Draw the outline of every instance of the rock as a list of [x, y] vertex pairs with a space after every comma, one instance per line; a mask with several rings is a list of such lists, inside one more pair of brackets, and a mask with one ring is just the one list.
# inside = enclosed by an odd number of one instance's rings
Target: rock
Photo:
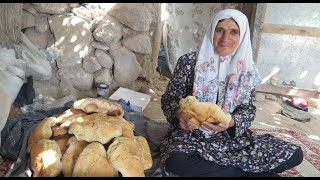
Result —
[[4, 71], [6, 68], [6, 64], [1, 61], [0, 62], [0, 71]]
[[100, 21], [104, 19], [104, 16], [99, 16], [95, 18], [90, 22], [89, 27], [90, 25], [90, 30], [93, 31], [95, 30], [100, 23]]
[[60, 98], [61, 94], [60, 93], [60, 88], [59, 81], [52, 80], [50, 79], [51, 80], [41, 81], [33, 80], [34, 84], [33, 86], [36, 94], [42, 94], [42, 95], [55, 98], [55, 99]]
[[135, 55], [134, 53], [123, 46], [122, 47], [110, 51], [110, 53], [114, 60], [114, 79], [118, 82], [120, 86], [125, 86], [130, 84], [138, 78], [141, 72], [141, 67], [137, 60]]
[[108, 11], [117, 3], [98, 3], [100, 8], [101, 9], [107, 12]]
[[152, 66], [151, 61], [151, 54], [143, 54], [135, 53], [137, 60], [142, 68], [140, 76], [146, 78], [146, 79], [150, 79], [151, 75], [150, 72], [152, 72], [151, 69], [152, 69], [151, 64]]
[[52, 75], [51, 66], [48, 60], [47, 54], [40, 50], [21, 32], [22, 52], [22, 57], [26, 62], [26, 77], [32, 75], [34, 80], [48, 80], [50, 79]]
[[20, 47], [21, 50], [23, 48], [19, 45], [18, 45], [13, 49], [9, 48], [0, 48], [0, 62], [2, 62], [6, 65], [12, 65], [17, 67], [25, 71], [26, 63], [19, 54], [18, 52], [17, 54], [15, 50], [16, 48], [17, 49], [16, 47]]
[[113, 78], [110, 69], [103, 68], [99, 70], [100, 71], [95, 72], [94, 77], [95, 85], [102, 83], [109, 85], [111, 84]]
[[156, 96], [155, 92], [149, 87], [143, 86], [142, 88], [141, 86], [140, 92], [146, 94], [150, 95], [151, 99], [155, 98]]
[[85, 20], [89, 23], [92, 21], [91, 12], [86, 8], [82, 6], [79, 7], [75, 8], [74, 8], [70, 11], [73, 13], [77, 16]]
[[33, 27], [31, 28], [26, 29], [25, 33], [24, 33], [33, 44], [38, 46], [43, 49], [46, 49], [47, 48], [48, 38], [48, 32], [42, 33], [39, 32]]
[[146, 7], [139, 3], [119, 3], [115, 5], [108, 11], [108, 15], [115, 17], [118, 21], [124, 25], [129, 27], [134, 30], [139, 31], [147, 31], [150, 29], [150, 25], [152, 21], [152, 16], [150, 12]]
[[69, 3], [69, 7], [71, 8], [75, 8], [80, 6], [80, 4], [78, 3]]
[[114, 79], [113, 78], [109, 86], [109, 95], [111, 95], [120, 87], [118, 82], [114, 81], [116, 80]]
[[104, 50], [102, 51], [106, 51], [110, 48], [108, 46], [102, 43], [96, 41], [92, 41], [91, 44], [91, 46], [97, 49]]
[[48, 39], [47, 46], [48, 47], [54, 48], [55, 40], [54, 35], [50, 32], [52, 31], [47, 31], [48, 35]]
[[265, 97], [266, 99], [276, 101], [279, 99], [274, 95], [270, 94], [266, 94]]
[[139, 34], [132, 36], [127, 37], [129, 38], [125, 38], [122, 40], [122, 44], [129, 49], [137, 53], [144, 54], [150, 54], [152, 53], [152, 49], [150, 37], [148, 34], [142, 33], [144, 34]]
[[46, 49], [46, 53], [48, 57], [49, 61], [51, 65], [52, 68], [54, 66], [55, 67], [54, 71], [57, 71], [58, 69], [58, 68], [55, 62], [56, 60], [60, 55], [60, 54], [59, 50], [54, 47], [49, 47]]
[[69, 14], [64, 15], [53, 15], [48, 17], [50, 28], [54, 35], [56, 41], [54, 45], [57, 49], [61, 51], [61, 56], [57, 60], [58, 67], [68, 66], [77, 64], [81, 63], [83, 58], [94, 50], [90, 44], [93, 40], [89, 25], [86, 21], [76, 16]]
[[93, 19], [94, 19], [99, 16], [102, 16], [104, 13], [104, 11], [100, 9], [100, 7], [98, 3], [89, 3], [87, 7], [91, 13], [92, 20]]
[[79, 90], [88, 90], [92, 88], [93, 86], [93, 74], [91, 74], [87, 72], [83, 69], [81, 64], [77, 64], [73, 66], [64, 67], [60, 68], [57, 73], [60, 77], [60, 79], [64, 79], [70, 81], [70, 82], [72, 85], [74, 87]]
[[37, 10], [35, 8], [31, 3], [23, 3], [23, 10], [24, 10], [34, 15], [36, 15], [37, 14]]
[[35, 18], [36, 20], [36, 24], [35, 29], [41, 33], [42, 33], [46, 32], [49, 28], [49, 24], [47, 18], [47, 16], [39, 15]]
[[113, 63], [113, 61], [111, 57], [104, 51], [97, 49], [95, 52], [95, 56], [97, 57], [98, 61], [102, 67], [109, 69], [112, 69]]
[[72, 95], [76, 97], [78, 98], [76, 99], [80, 99], [81, 97], [81, 93], [77, 89], [73, 87], [72, 82], [71, 84], [70, 80], [63, 78], [62, 80], [61, 78], [60, 85], [59, 83], [62, 97], [64, 97]]
[[132, 28], [123, 27], [122, 30], [123, 38], [128, 38], [129, 36], [133, 36], [141, 33], [142, 32], [137, 32], [137, 31], [130, 29]]
[[109, 49], [109, 53], [111, 51], [114, 51], [122, 47], [122, 45], [120, 41], [119, 42], [111, 45]]
[[35, 8], [39, 13], [50, 14], [62, 14], [66, 12], [70, 12], [70, 7], [68, 3], [32, 3]]
[[100, 64], [99, 63], [97, 58], [93, 56], [86, 56], [83, 60], [83, 69], [89, 73], [93, 73], [101, 69], [102, 68]]
[[119, 42], [122, 37], [122, 33], [121, 29], [122, 29], [121, 25], [113, 18], [109, 16], [106, 16], [105, 18], [100, 21], [100, 23], [96, 29], [94, 30], [93, 35], [96, 40], [101, 42], [109, 46], [115, 43]]
[[22, 24], [22, 29], [23, 29], [35, 26], [36, 24], [34, 15], [28, 12], [23, 10], [22, 13], [22, 20], [21, 18]]
[[152, 18], [151, 29], [152, 27], [152, 26], [157, 24], [158, 16], [157, 7], [155, 6], [162, 6], [158, 4], [161, 4], [159, 3], [143, 3], [144, 6], [150, 11]]

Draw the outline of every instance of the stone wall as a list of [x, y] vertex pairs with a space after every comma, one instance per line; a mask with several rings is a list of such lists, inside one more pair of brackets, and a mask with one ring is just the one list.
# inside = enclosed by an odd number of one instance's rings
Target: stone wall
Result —
[[51, 67], [52, 75], [50, 78], [42, 79], [35, 79], [34, 86], [37, 94], [59, 98], [72, 94], [84, 93], [87, 95], [95, 95], [95, 86], [100, 83], [104, 83], [110, 85], [110, 93], [121, 86], [133, 89], [139, 91], [141, 87], [137, 81], [149, 81], [151, 75], [152, 55], [160, 49], [153, 49], [155, 40], [154, 38], [158, 28], [160, 12], [160, 4], [154, 3], [84, 3], [80, 4], [76, 3], [23, 3], [22, 31], [29, 40], [40, 49], [45, 50]]

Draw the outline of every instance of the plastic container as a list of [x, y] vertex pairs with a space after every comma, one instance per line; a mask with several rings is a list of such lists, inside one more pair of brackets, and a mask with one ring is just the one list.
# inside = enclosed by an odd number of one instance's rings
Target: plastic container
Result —
[[97, 97], [108, 98], [109, 96], [109, 86], [106, 84], [99, 84], [97, 87]]
[[307, 100], [306, 100], [302, 98], [293, 97], [291, 100], [291, 104], [296, 107], [302, 109], [306, 108], [308, 107], [308, 103]]
[[13, 103], [17, 96], [24, 82], [25, 78], [25, 72], [19, 68], [15, 67], [16, 66], [7, 65], [7, 69], [2, 71], [0, 71], [0, 82], [4, 87], [9, 94], [11, 98], [11, 102]]

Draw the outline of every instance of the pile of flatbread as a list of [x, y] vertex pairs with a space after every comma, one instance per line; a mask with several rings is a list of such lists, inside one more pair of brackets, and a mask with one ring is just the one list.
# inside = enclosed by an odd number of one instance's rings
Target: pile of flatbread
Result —
[[30, 155], [31, 161], [32, 177], [54, 177], [58, 176], [71, 177], [145, 177], [144, 171], [152, 167], [152, 160], [150, 148], [146, 139], [142, 136], [134, 136], [134, 124], [128, 121], [123, 118], [124, 111], [121, 105], [114, 103], [102, 98], [85, 98], [75, 102], [72, 108], [67, 110], [57, 117], [46, 117], [34, 128], [28, 139], [27, 151]]

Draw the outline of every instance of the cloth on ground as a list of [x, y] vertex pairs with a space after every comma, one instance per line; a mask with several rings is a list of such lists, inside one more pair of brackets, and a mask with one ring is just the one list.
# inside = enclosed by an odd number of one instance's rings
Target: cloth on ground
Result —
[[30, 134], [32, 130], [40, 121], [46, 117], [60, 114], [64, 111], [70, 107], [63, 107], [61, 108], [54, 109], [47, 111], [41, 110], [27, 113], [20, 116], [9, 119], [8, 120], [4, 128], [1, 133], [1, 141], [0, 154], [4, 157], [12, 160], [16, 160], [16, 161], [7, 174], [7, 176], [18, 176], [26, 170], [29, 163], [27, 163], [27, 151], [26, 153], [27, 145], [27, 141]]
[[[16, 161], [7, 174], [6, 177], [31, 177], [30, 159], [26, 152], [27, 143], [27, 139], [31, 131], [35, 126], [34, 121], [38, 122], [45, 117], [50, 116], [54, 114], [59, 114], [69, 108], [58, 108], [60, 109], [53, 110], [49, 112], [37, 112], [29, 113], [23, 117], [16, 118], [7, 122], [10, 122], [10, 124], [6, 125], [6, 131], [3, 132], [4, 142], [1, 147], [1, 155], [16, 160]], [[169, 127], [168, 124], [164, 124], [155, 122], [150, 119], [139, 112], [131, 112], [130, 105], [123, 108], [130, 111], [125, 111], [124, 117], [125, 119], [134, 123], [135, 127], [134, 131], [135, 135], [139, 135], [145, 137], [147, 140], [150, 148], [153, 161], [153, 165], [150, 169], [145, 171], [145, 177], [162, 177], [162, 171], [159, 167], [160, 155], [160, 143], [165, 135], [166, 135]], [[10, 139], [15, 140], [10, 144]], [[127, 105], [122, 102], [121, 104], [122, 106]], [[13, 151], [9, 150], [12, 149]]]
[[120, 99], [116, 101], [111, 99], [107, 99], [108, 101], [115, 102], [121, 105], [125, 112], [130, 112], [134, 111], [132, 110], [130, 105], [130, 101], [126, 102], [124, 99]]
[[30, 76], [27, 78], [27, 82], [23, 84], [13, 104], [14, 106], [19, 107], [19, 108], [29, 104], [32, 104], [35, 97], [35, 91], [33, 87], [33, 80], [32, 76]]
[[283, 108], [276, 113], [281, 114], [295, 120], [302, 122], [308, 122], [310, 121], [312, 117], [308, 112], [301, 110], [298, 109], [292, 106], [287, 102], [283, 102], [281, 105]]

